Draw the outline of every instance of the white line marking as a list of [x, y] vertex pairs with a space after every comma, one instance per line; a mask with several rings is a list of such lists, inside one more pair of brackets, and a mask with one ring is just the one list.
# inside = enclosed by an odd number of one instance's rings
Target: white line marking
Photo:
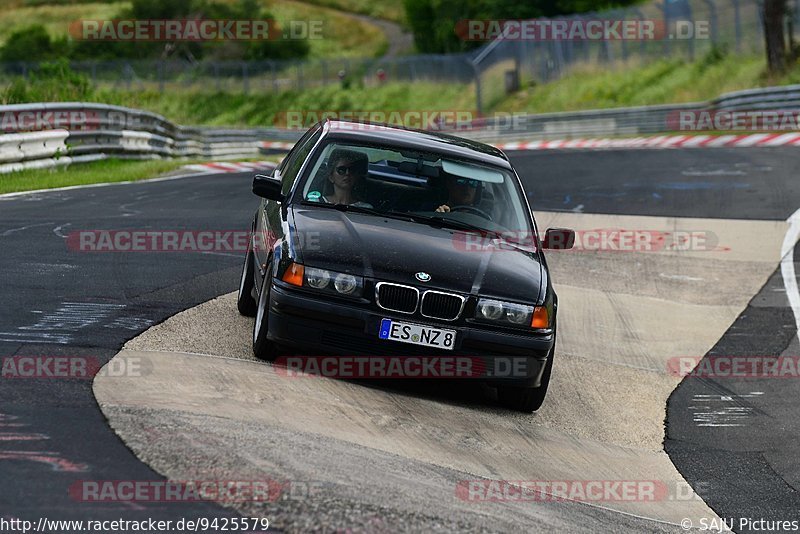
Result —
[[200, 253], [202, 254], [211, 255], [226, 256], [233, 257], [241, 259], [243, 256], [240, 254], [235, 254], [218, 252], [204, 251]]
[[693, 277], [685, 275], [679, 275], [660, 273], [660, 277], [667, 279], [677, 280], [684, 281], [702, 281], [705, 279], [698, 277]]
[[68, 236], [67, 236], [62, 233], [62, 229], [66, 227], [71, 225], [73, 223], [66, 223], [64, 224], [59, 226], [53, 229], [54, 234], [62, 238], [66, 239]]
[[800, 208], [787, 219], [790, 226], [786, 233], [782, 244], [781, 253], [781, 272], [784, 286], [786, 290], [787, 297], [795, 319], [795, 325], [800, 335], [800, 293], [795, 272], [794, 259], [794, 248], [800, 235]]
[[0, 236], [5, 237], [12, 234], [16, 232], [27, 230], [27, 229], [37, 227], [51, 225], [55, 223], [49, 222], [47, 223], [39, 223], [11, 229], [4, 231]]

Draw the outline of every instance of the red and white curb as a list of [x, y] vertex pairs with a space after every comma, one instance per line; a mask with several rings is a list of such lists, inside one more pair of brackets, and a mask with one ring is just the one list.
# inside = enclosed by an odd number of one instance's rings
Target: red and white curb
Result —
[[659, 149], [674, 148], [750, 147], [764, 147], [785, 146], [789, 145], [800, 146], [800, 133], [778, 133], [770, 134], [725, 135], [718, 136], [704, 135], [680, 135], [618, 139], [580, 139], [521, 142], [492, 144], [503, 151], [525, 150], [570, 149], [588, 149], [643, 148]]
[[259, 171], [263, 170], [270, 171], [275, 168], [276, 163], [268, 161], [258, 161], [256, 162], [212, 162], [208, 163], [187, 165], [182, 169], [194, 172], [213, 174], [222, 173], [239, 173], [244, 172]]
[[260, 146], [264, 149], [281, 150], [286, 150], [286, 151], [290, 150], [294, 147], [294, 143], [280, 142], [262, 142]]

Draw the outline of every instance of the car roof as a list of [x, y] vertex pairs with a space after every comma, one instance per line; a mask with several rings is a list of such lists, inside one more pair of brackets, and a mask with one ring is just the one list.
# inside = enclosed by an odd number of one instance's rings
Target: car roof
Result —
[[326, 138], [394, 147], [436, 153], [497, 166], [511, 170], [512, 168], [505, 154], [497, 148], [475, 141], [439, 132], [418, 130], [377, 123], [347, 121], [335, 119], [327, 119], [321, 123]]

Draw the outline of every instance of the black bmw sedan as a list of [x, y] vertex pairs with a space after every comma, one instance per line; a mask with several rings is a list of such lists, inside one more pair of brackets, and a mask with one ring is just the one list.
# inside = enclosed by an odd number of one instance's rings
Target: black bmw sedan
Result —
[[252, 221], [252, 239], [244, 263], [238, 298], [239, 312], [255, 317], [253, 348], [256, 357], [272, 361], [285, 353], [401, 359], [464, 357], [471, 367], [468, 376], [488, 381], [505, 405], [523, 411], [536, 411], [544, 401], [552, 369], [555, 349], [558, 300], [551, 283], [543, 248], [571, 248], [575, 233], [564, 229], [550, 229], [541, 240], [517, 174], [505, 155], [491, 146], [448, 135], [379, 125], [328, 120], [313, 126], [298, 142], [270, 177], [256, 175], [252, 191], [263, 199]]

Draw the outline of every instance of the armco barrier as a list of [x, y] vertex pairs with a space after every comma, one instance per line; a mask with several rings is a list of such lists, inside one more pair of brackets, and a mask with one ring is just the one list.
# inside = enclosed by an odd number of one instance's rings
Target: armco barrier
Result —
[[60, 103], [28, 104], [0, 106], [0, 173], [27, 169], [52, 167], [112, 157], [139, 159], [162, 158], [230, 159], [258, 156], [264, 141], [293, 142], [300, 138], [301, 132], [267, 128], [253, 129], [230, 129], [187, 127], [174, 124], [157, 114], [145, 111], [110, 105], [73, 102]]
[[65, 142], [69, 135], [67, 130], [52, 130], [40, 132], [0, 135], [0, 163], [18, 162], [51, 157], [66, 153], [66, 146]]
[[480, 128], [458, 134], [480, 140], [510, 142], [521, 140], [569, 139], [599, 136], [627, 136], [649, 134], [660, 134], [675, 131], [674, 119], [681, 111], [750, 111], [779, 110], [789, 112], [800, 112], [800, 85], [783, 86], [753, 89], [727, 93], [714, 100], [705, 102], [635, 107], [525, 115], [493, 117], [484, 120]]

